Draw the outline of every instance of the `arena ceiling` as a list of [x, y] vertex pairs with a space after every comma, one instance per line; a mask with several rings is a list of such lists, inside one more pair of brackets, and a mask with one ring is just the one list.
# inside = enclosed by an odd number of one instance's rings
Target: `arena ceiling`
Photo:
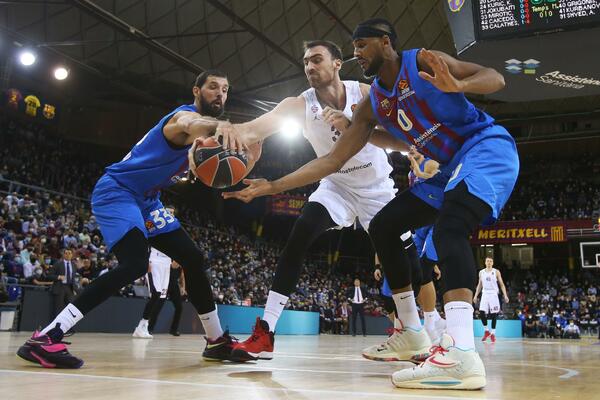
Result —
[[[228, 74], [234, 89], [232, 95], [235, 113], [240, 118], [249, 117], [272, 107], [275, 102], [291, 95], [296, 95], [307, 87], [302, 64], [302, 41], [313, 39], [328, 39], [340, 44], [346, 59], [352, 57], [351, 31], [359, 21], [376, 16], [387, 18], [395, 24], [399, 37], [399, 48], [425, 47], [455, 53], [453, 42], [444, 10], [445, 1], [431, 0], [132, 0], [83, 0], [51, 1], [18, 0], [0, 2], [0, 33], [24, 45], [32, 46], [67, 61], [73, 70], [81, 70], [110, 83], [110, 88], [156, 104], [163, 104], [188, 98], [191, 84], [197, 74], [208, 68], [219, 68]], [[590, 97], [521, 104], [492, 102], [480, 97], [476, 101], [493, 112], [512, 117], [553, 112], [558, 108], [567, 112], [594, 110], [599, 99]], [[363, 79], [356, 63], [350, 61], [341, 70], [345, 78]], [[111, 91], [99, 91], [94, 94], [100, 98]]]

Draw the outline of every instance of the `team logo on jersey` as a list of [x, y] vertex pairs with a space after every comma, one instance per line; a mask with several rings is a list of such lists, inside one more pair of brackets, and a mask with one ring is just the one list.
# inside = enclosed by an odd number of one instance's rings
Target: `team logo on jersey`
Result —
[[380, 102], [380, 106], [382, 110], [387, 111], [391, 109], [391, 104], [389, 100], [390, 99], [385, 98]]
[[153, 232], [156, 228], [154, 224], [151, 220], [146, 220], [145, 222], [145, 226], [147, 230], [149, 233]]
[[315, 105], [314, 104], [311, 108], [311, 112], [313, 113], [317, 113], [318, 111], [318, 107]]
[[414, 90], [411, 90], [407, 80], [401, 79], [398, 84], [398, 88], [399, 92], [398, 101], [401, 101], [415, 94]]
[[448, 0], [449, 9], [453, 12], [459, 12], [463, 6], [465, 2], [465, 0]]

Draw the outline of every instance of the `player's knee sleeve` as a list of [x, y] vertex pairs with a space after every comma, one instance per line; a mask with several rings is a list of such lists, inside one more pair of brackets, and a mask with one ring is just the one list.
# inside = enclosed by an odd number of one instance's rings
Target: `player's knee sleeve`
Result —
[[292, 231], [280, 255], [277, 266], [275, 276], [273, 280], [272, 290], [282, 295], [289, 296], [294, 289], [302, 272], [302, 268], [306, 253], [314, 240], [328, 229], [336, 225], [331, 218], [328, 211], [322, 204], [315, 202], [308, 202], [303, 209], [301, 214], [293, 226]]
[[148, 268], [148, 241], [142, 232], [138, 228], [134, 228], [125, 235], [113, 246], [112, 250], [116, 255], [119, 262], [119, 266], [93, 280], [89, 286], [73, 301], [73, 304], [85, 315], [112, 295], [118, 292], [119, 289], [133, 282], [145, 274]]
[[148, 270], [148, 261], [149, 257], [148, 248], [148, 241], [142, 232], [138, 228], [134, 228], [115, 244], [112, 250], [117, 257], [119, 264], [117, 269], [121, 269], [123, 274], [130, 280], [123, 285], [130, 283], [146, 274]]
[[422, 273], [421, 286], [423, 286], [431, 282], [433, 278], [432, 276], [435, 263], [427, 258], [425, 257], [424, 257], [420, 259], [421, 269]]
[[423, 277], [422, 270], [419, 258], [416, 247], [411, 237], [407, 240], [403, 241], [408, 258], [410, 262], [410, 282], [412, 286], [415, 298], [417, 298], [419, 294], [422, 283]]
[[446, 290], [460, 289], [465, 288], [473, 290], [474, 283], [477, 275], [476, 268], [468, 238], [471, 230], [466, 222], [458, 215], [441, 213], [434, 230], [433, 236], [439, 259], [440, 264], [444, 265], [444, 272], [442, 277], [444, 280]]
[[465, 182], [461, 182], [456, 188], [446, 193], [445, 199], [433, 231], [433, 240], [438, 254], [439, 262], [443, 269], [442, 279], [444, 280], [446, 290], [460, 289], [465, 288], [473, 290], [476, 283], [477, 274], [475, 262], [469, 242], [470, 233], [491, 213], [491, 207], [475, 196], [469, 193]]

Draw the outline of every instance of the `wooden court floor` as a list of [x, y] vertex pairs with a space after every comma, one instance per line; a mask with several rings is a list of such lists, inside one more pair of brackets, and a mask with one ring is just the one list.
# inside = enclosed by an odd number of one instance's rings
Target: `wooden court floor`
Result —
[[146, 341], [116, 334], [78, 334], [72, 337], [72, 352], [86, 360], [81, 370], [49, 370], [26, 363], [15, 356], [15, 351], [26, 338], [26, 334], [0, 333], [0, 398], [9, 400], [52, 399], [70, 400], [121, 399], [214, 399], [218, 400], [275, 399], [445, 399], [458, 398], [481, 399], [600, 399], [600, 347], [593, 338], [578, 341], [501, 339], [495, 344], [478, 344], [479, 352], [487, 365], [488, 385], [484, 390], [467, 392], [454, 391], [397, 390], [391, 383], [389, 375], [405, 363], [382, 363], [365, 360], [360, 355], [361, 348], [381, 341], [384, 337], [312, 336], [277, 336], [274, 360], [243, 364], [203, 362], [200, 357], [205, 341], [199, 336], [185, 335], [178, 338], [158, 334], [154, 340]]

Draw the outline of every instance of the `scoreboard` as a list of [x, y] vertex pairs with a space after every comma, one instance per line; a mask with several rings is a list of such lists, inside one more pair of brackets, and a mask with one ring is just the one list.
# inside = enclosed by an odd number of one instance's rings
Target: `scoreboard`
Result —
[[526, 102], [549, 99], [586, 96], [600, 96], [600, 0], [443, 0], [457, 53], [461, 59], [494, 68], [505, 76], [506, 88], [486, 96], [492, 99], [507, 102]]
[[474, 2], [476, 28], [478, 32], [478, 37], [482, 39], [489, 39], [562, 29], [578, 29], [594, 23], [600, 22], [600, 0], [480, 0]]

